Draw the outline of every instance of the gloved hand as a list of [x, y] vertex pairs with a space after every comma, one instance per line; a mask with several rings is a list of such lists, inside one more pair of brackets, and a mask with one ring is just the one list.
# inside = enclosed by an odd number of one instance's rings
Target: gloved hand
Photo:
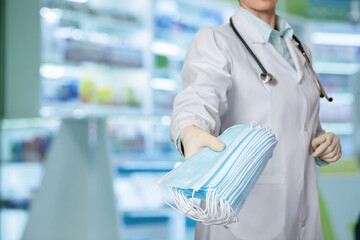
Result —
[[225, 146], [225, 144], [220, 140], [214, 136], [210, 134], [205, 130], [199, 126], [197, 125], [189, 125], [185, 127], [184, 127], [182, 131], [181, 130], [180, 138], [184, 148], [184, 153], [185, 159], [187, 159], [204, 147], [208, 147], [215, 151], [220, 151], [224, 150]]
[[342, 155], [342, 151], [341, 147], [340, 140], [334, 133], [330, 132], [328, 132], [312, 140], [312, 146], [314, 150], [313, 156], [325, 161], [329, 163], [339, 160]]

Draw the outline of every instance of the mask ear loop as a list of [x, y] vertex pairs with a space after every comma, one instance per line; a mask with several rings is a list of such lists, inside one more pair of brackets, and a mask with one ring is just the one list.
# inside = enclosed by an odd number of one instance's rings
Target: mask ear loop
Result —
[[232, 209], [228, 203], [224, 200], [220, 200], [216, 195], [216, 191], [212, 189], [207, 192], [206, 203], [205, 211], [195, 204], [194, 201], [195, 195], [194, 197], [195, 190], [192, 195], [193, 200], [192, 201], [184, 195], [182, 191], [177, 189], [173, 187], [169, 187], [170, 192], [175, 201], [176, 207], [171, 204], [166, 200], [160, 187], [158, 183], [156, 185], [161, 195], [162, 199], [166, 204], [179, 213], [184, 214], [188, 217], [196, 221], [199, 221], [206, 225], [215, 224], [229, 224], [233, 222], [231, 217], [233, 214]]
[[[162, 199], [165, 203], [166, 204], [173, 209], [181, 214], [183, 214], [183, 212], [179, 210], [179, 209], [175, 207], [166, 200], [164, 195], [163, 194], [162, 189], [161, 191], [159, 183], [156, 183], [156, 186], [158, 190], [160, 193]], [[169, 187], [169, 190], [174, 199], [176, 199], [175, 196], [174, 188], [173, 187]]]
[[[183, 192], [173, 187], [170, 187], [169, 190], [171, 194], [175, 201], [176, 207], [173, 206], [173, 205], [166, 201], [164, 196], [160, 188], [159, 184], [157, 184], [157, 187], [161, 194], [161, 196], [164, 202], [173, 209], [182, 214], [184, 214], [188, 217], [196, 221], [204, 221], [205, 215], [204, 217], [203, 210], [188, 199], [183, 193]], [[189, 212], [193, 211], [191, 214]]]

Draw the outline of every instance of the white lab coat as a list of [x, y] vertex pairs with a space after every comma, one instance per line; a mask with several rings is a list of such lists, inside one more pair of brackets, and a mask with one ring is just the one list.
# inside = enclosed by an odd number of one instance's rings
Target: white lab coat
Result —
[[[196, 240], [223, 240], [242, 239], [246, 240], [291, 239], [318, 240], [322, 239], [315, 161], [312, 156], [311, 139], [323, 133], [319, 120], [319, 94], [307, 64], [297, 47], [296, 41], [285, 36], [285, 41], [291, 54], [296, 70], [284, 59], [270, 43], [266, 42], [262, 36], [246, 19], [238, 9], [233, 17], [234, 25], [264, 66], [278, 80], [276, 85], [264, 84], [259, 77], [261, 70], [232, 30], [229, 24], [201, 29], [196, 35], [188, 51], [184, 64], [182, 73], [183, 89], [175, 98], [170, 131], [171, 140], [175, 143], [183, 127], [190, 124], [198, 124], [214, 135], [219, 135], [227, 128], [236, 124], [254, 124], [270, 127], [278, 140], [274, 153], [238, 216], [239, 221], [226, 229], [221, 226], [207, 226], [198, 223], [196, 229]], [[307, 54], [311, 56], [308, 48], [303, 44]]]

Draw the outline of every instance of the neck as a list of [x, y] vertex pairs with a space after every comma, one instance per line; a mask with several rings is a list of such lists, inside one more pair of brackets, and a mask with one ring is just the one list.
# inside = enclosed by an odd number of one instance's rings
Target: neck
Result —
[[253, 14], [267, 23], [274, 29], [275, 29], [275, 21], [276, 17], [275, 12], [275, 8], [267, 10], [261, 11], [254, 9], [248, 7], [244, 5], [241, 5], [241, 7], [242, 7], [248, 11]]

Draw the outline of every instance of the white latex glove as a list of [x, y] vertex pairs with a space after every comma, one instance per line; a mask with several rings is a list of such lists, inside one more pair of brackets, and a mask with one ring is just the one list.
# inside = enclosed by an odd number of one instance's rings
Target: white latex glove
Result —
[[225, 144], [220, 140], [214, 136], [210, 134], [205, 130], [199, 126], [195, 125], [191, 125], [184, 127], [182, 131], [181, 130], [180, 138], [184, 148], [184, 153], [185, 159], [187, 159], [204, 147], [208, 147], [215, 151], [220, 151], [224, 150], [225, 146]]
[[339, 160], [342, 155], [342, 151], [341, 147], [340, 140], [334, 133], [330, 132], [328, 132], [312, 140], [312, 146], [314, 150], [313, 156], [325, 161], [329, 163]]

